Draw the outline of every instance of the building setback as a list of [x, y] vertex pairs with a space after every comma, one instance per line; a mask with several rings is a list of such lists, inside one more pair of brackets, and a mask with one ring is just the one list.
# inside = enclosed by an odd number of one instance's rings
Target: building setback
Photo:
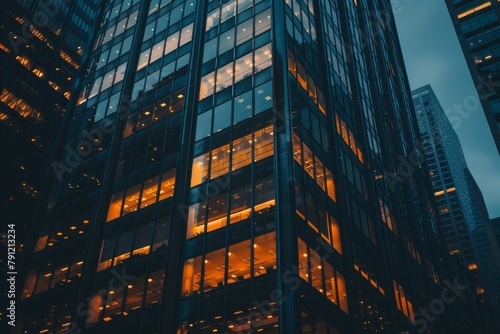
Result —
[[[418, 130], [389, 1], [296, 0], [292, 1], [249, 0], [227, 1], [133, 0], [106, 2], [85, 71], [81, 70], [71, 109], [65, 114], [64, 127], [43, 197], [48, 203], [39, 207], [19, 310], [19, 333], [222, 333], [253, 332], [276, 333], [481, 332], [476, 310], [469, 308], [468, 295], [456, 287], [459, 281], [436, 229], [437, 215], [427, 173], [419, 158]], [[440, 301], [444, 293], [451, 302]]]
[[500, 3], [497, 1], [465, 1], [445, 0], [452, 19], [461, 46], [479, 97], [495, 143], [500, 154], [500, 33]]
[[441, 106], [431, 87], [427, 85], [412, 92], [413, 100], [434, 192], [439, 212], [442, 230], [450, 253], [457, 254], [463, 269], [469, 272], [477, 294], [480, 300], [493, 310], [497, 310], [500, 296], [500, 252], [482, 194], [466, 164], [458, 137]]

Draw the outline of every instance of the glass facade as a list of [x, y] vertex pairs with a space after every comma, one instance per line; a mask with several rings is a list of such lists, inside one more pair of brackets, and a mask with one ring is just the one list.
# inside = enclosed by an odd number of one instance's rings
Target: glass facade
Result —
[[[432, 197], [425, 191], [427, 176], [418, 165], [414, 173], [398, 177], [399, 158], [407, 159], [417, 148], [418, 131], [389, 1], [273, 0], [176, 0], [114, 1], [104, 4], [102, 18], [71, 107], [67, 114], [68, 126], [52, 165], [53, 173], [48, 177], [47, 204], [38, 209], [37, 240], [32, 247], [22, 299], [22, 329], [29, 332], [142, 333], [363, 333], [417, 331], [423, 317], [416, 311], [438, 297], [447, 279], [453, 280], [432, 228], [437, 218]], [[437, 334], [448, 328], [466, 330], [472, 321], [462, 298], [445, 310], [446, 316], [426, 325], [426, 329]]]
[[0, 202], [0, 216], [2, 216], [2, 233], [8, 224], [16, 224], [18, 244], [23, 248], [26, 244], [28, 226], [33, 218], [33, 210], [27, 209], [34, 207], [39, 199], [51, 152], [55, 145], [59, 129], [72, 97], [71, 93], [78, 77], [78, 73], [90, 40], [97, 16], [99, 0], [88, 0], [71, 3], [67, 1], [21, 1], [9, 0], [2, 3], [0, 7], [2, 22], [0, 29], [0, 125], [0, 169], [1, 173]]
[[446, 0], [447, 5], [474, 82], [497, 148], [500, 153], [500, 65], [498, 60], [500, 56], [500, 18], [499, 14], [500, 4], [496, 1], [478, 1]]

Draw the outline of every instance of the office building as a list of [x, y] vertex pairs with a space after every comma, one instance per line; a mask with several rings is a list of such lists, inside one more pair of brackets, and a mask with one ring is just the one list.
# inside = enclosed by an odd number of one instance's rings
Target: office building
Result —
[[2, 219], [2, 231], [6, 232], [7, 224], [16, 224], [18, 245], [22, 244], [27, 223], [32, 220], [34, 211], [42, 186], [51, 151], [55, 143], [62, 117], [67, 110], [68, 103], [78, 70], [95, 22], [98, 0], [92, 0], [74, 2], [62, 1], [18, 1], [10, 0], [1, 2], [0, 9], [2, 20], [0, 27], [0, 173], [1, 177], [0, 198], [0, 215]]
[[500, 293], [500, 253], [481, 192], [467, 166], [458, 137], [448, 119], [431, 87], [427, 85], [412, 92], [417, 117], [428, 167], [439, 212], [442, 230], [450, 253], [457, 254], [460, 260], [462, 267], [470, 273], [477, 294], [481, 301], [494, 310], [498, 309], [498, 305]]
[[290, 1], [250, 0], [226, 1], [134, 0], [106, 2], [91, 53], [64, 121], [64, 129], [47, 183], [51, 185], [42, 196], [48, 201], [37, 211], [36, 241], [30, 249], [30, 260], [20, 302], [19, 331], [49, 333], [297, 333], [460, 332], [481, 331], [475, 312], [468, 309], [467, 295], [456, 289], [455, 298], [430, 320], [421, 312], [457, 282], [435, 229], [436, 213], [427, 173], [418, 158], [418, 130], [389, 1], [294, 0]]
[[500, 153], [500, 31], [500, 3], [496, 1], [467, 1], [445, 0], [461, 46], [480, 100], [495, 143]]

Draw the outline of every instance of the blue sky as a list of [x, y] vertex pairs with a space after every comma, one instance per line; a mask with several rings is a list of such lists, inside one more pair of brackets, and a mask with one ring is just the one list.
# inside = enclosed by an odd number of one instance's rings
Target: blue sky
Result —
[[457, 106], [462, 106], [465, 112], [462, 117], [463, 122], [453, 122], [455, 130], [459, 137], [468, 166], [482, 191], [491, 218], [500, 217], [500, 157], [495, 147], [482, 109], [477, 103], [477, 94], [469, 72], [449, 15], [444, 0], [392, 0], [395, 17], [411, 88], [412, 90], [430, 83], [447, 115], [457, 115]]

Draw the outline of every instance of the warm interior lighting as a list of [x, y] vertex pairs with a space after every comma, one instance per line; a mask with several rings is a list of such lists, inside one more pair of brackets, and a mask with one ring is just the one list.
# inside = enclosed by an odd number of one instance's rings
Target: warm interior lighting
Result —
[[483, 9], [491, 6], [491, 2], [488, 1], [488, 2], [482, 4], [457, 15], [457, 16], [460, 20], [462, 18], [470, 15], [477, 11], [479, 11]]

